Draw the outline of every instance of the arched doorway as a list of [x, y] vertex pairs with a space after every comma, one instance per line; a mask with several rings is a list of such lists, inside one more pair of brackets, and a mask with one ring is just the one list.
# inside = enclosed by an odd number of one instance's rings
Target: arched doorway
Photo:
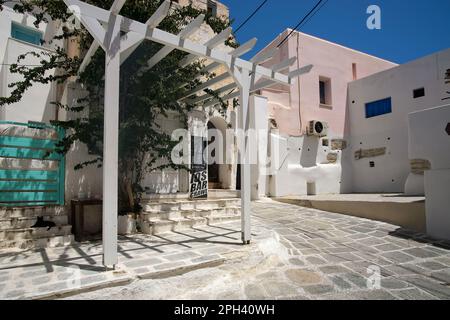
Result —
[[230, 177], [230, 166], [226, 163], [227, 155], [226, 153], [231, 151], [227, 150], [226, 135], [227, 124], [225, 120], [219, 117], [211, 117], [207, 123], [208, 133], [208, 153], [211, 158], [208, 164], [208, 189], [230, 189], [231, 178]]

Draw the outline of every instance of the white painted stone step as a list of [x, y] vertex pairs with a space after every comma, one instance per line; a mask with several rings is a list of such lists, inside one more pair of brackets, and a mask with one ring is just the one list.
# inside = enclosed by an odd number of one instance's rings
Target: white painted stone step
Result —
[[142, 232], [146, 234], [151, 234], [155, 235], [171, 231], [177, 231], [203, 225], [207, 224], [206, 223], [206, 218], [197, 217], [195, 218], [186, 219], [184, 218], [180, 218], [168, 220], [153, 219], [148, 221], [142, 221], [141, 226]]
[[140, 217], [144, 220], [157, 219], [176, 219], [181, 218], [204, 217], [209, 217], [219, 215], [229, 215], [240, 214], [240, 207], [221, 207], [219, 208], [203, 210], [205, 209], [178, 210], [174, 211], [166, 211], [158, 212], [160, 211], [142, 212]]
[[65, 225], [63, 226], [57, 226], [53, 227], [49, 230], [46, 228], [32, 228], [14, 229], [0, 230], [0, 242], [5, 241], [9, 241], [30, 239], [32, 240], [42, 238], [46, 238], [58, 236], [65, 236], [71, 234], [71, 225]]
[[232, 215], [221, 215], [209, 217], [203, 218], [205, 217], [180, 218], [170, 219], [151, 219], [147, 221], [142, 221], [140, 225], [141, 225], [141, 231], [145, 234], [158, 235], [166, 232], [175, 231], [179, 231], [184, 230], [195, 227], [217, 223], [221, 223], [231, 221], [235, 221], [240, 219], [240, 214], [236, 214]]
[[153, 201], [143, 202], [143, 211], [148, 212], [174, 211], [181, 210], [190, 210], [197, 209], [210, 210], [212, 209], [230, 206], [240, 206], [241, 199], [231, 198], [233, 199], [222, 199], [206, 200], [202, 200], [188, 201], [190, 200], [182, 201], [163, 201], [161, 202]]
[[221, 199], [236, 198], [240, 198], [240, 191], [236, 190], [215, 189], [214, 189], [210, 189], [209, 191], [208, 189], [208, 198], [211, 199]]
[[0, 207], [0, 220], [4, 219], [15, 218], [36, 218], [39, 216], [63, 216], [68, 214], [64, 206], [40, 206], [38, 207]]
[[[0, 230], [13, 229], [22, 229], [29, 228], [36, 223], [37, 219], [36, 217], [11, 217], [9, 218], [0, 219]], [[68, 225], [68, 219], [67, 215], [56, 216], [48, 215], [43, 215], [44, 221], [49, 221], [53, 222], [57, 225]]]
[[29, 249], [50, 248], [66, 246], [70, 245], [74, 243], [74, 235], [61, 235], [59, 236], [46, 237], [34, 239], [25, 239], [5, 241], [4, 240], [0, 241], [0, 249], [11, 248]]

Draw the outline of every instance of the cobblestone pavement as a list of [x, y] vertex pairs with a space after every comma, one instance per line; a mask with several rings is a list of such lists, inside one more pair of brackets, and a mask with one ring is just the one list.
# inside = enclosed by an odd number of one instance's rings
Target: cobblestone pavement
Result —
[[102, 242], [88, 242], [60, 248], [33, 250], [0, 250], [0, 299], [35, 299], [117, 285], [127, 284], [137, 279], [150, 278], [160, 278], [187, 272], [191, 270], [218, 265], [231, 258], [245, 255], [250, 248], [242, 245], [238, 224], [230, 226], [222, 225], [200, 227], [196, 229], [169, 233], [157, 236], [136, 235], [119, 238], [119, 263], [115, 271], [106, 271], [102, 264]]
[[[278, 299], [409, 299], [450, 299], [450, 244], [445, 242], [434, 242], [423, 235], [398, 228], [390, 224], [274, 202], [253, 203], [253, 230], [258, 236], [254, 241], [248, 256], [227, 260], [223, 265], [194, 271], [183, 275], [161, 279], [137, 281], [125, 287], [107, 289], [79, 295], [73, 298], [99, 299]], [[380, 282], [377, 288], [376, 271], [380, 271]]]
[[[253, 203], [253, 240], [250, 246], [240, 246], [240, 222], [223, 224], [175, 233], [169, 233], [160, 237], [136, 236], [120, 240], [120, 269], [114, 273], [101, 271], [101, 247], [99, 243], [78, 245], [62, 249], [18, 252], [0, 252], [0, 298], [20, 298], [43, 297], [59, 292], [67, 292], [73, 281], [69, 267], [74, 266], [80, 270], [81, 283], [74, 283], [84, 290], [114, 284], [118, 286], [72, 295], [67, 299], [450, 299], [450, 244], [446, 242], [434, 242], [423, 235], [405, 230], [389, 224], [270, 201]], [[377, 271], [380, 271], [379, 288], [377, 284]]]

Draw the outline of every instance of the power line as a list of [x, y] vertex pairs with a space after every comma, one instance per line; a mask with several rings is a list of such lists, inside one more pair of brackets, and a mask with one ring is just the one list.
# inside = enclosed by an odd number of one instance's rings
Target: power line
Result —
[[[320, 10], [323, 6], [328, 0], [325, 1], [325, 3], [322, 2], [325, 0], [319, 0], [316, 4], [301, 20], [292, 30], [280, 43], [277, 47], [279, 48], [284, 42], [288, 40], [288, 39], [301, 25], [305, 23]], [[323, 5], [314, 13], [314, 15], [313, 13], [321, 4]], [[311, 13], [313, 15], [310, 17]]]
[[311, 16], [307, 18], [304, 22], [298, 29], [302, 28], [303, 26], [307, 24], [308, 21], [314, 17], [317, 13], [318, 12], [322, 9], [322, 7], [326, 5], [329, 0], [324, 0], [326, 1], [322, 3], [322, 4]]
[[234, 34], [236, 34], [249, 20], [253, 18], [253, 17], [268, 1], [269, 0], [264, 0], [254, 11], [249, 17], [234, 30]]

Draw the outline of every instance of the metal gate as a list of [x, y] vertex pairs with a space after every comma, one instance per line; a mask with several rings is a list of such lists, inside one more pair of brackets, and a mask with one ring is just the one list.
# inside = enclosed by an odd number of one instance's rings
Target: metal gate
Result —
[[63, 155], [55, 152], [56, 143], [65, 136], [64, 129], [40, 123], [21, 123], [5, 121], [0, 121], [0, 206], [29, 206], [52, 205], [64, 205], [65, 169], [65, 159]]

